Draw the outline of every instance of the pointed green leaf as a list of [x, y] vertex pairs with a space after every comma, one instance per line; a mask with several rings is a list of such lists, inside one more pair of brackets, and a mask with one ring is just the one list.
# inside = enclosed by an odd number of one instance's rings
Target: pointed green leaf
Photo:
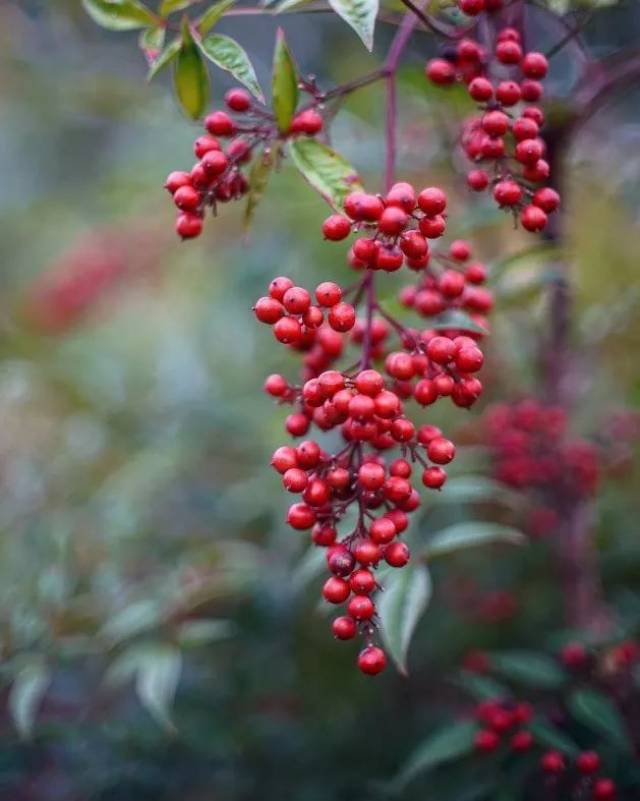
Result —
[[204, 113], [209, 97], [209, 75], [199, 47], [195, 43], [186, 24], [183, 28], [182, 43], [174, 67], [174, 84], [176, 95], [185, 114], [193, 119], [197, 119]]
[[489, 333], [487, 329], [482, 327], [471, 318], [467, 313], [457, 309], [454, 309], [443, 313], [437, 316], [430, 324], [430, 328], [438, 330], [456, 329], [485, 335]]
[[278, 128], [281, 133], [286, 133], [289, 129], [290, 124], [298, 103], [298, 76], [296, 67], [284, 36], [284, 32], [279, 28], [277, 32], [273, 61], [272, 76], [272, 104]]
[[491, 667], [497, 673], [507, 679], [526, 686], [552, 688], [558, 687], [565, 683], [567, 676], [555, 659], [534, 651], [522, 651], [497, 652], [489, 655]]
[[19, 671], [14, 680], [9, 694], [8, 705], [11, 716], [17, 729], [21, 736], [26, 737], [30, 736], [40, 704], [50, 683], [51, 678], [49, 670], [44, 663], [38, 660], [34, 660], [26, 665]]
[[329, 4], [340, 17], [351, 26], [361, 39], [370, 52], [373, 47], [373, 43], [376, 19], [379, 8], [379, 0], [329, 0]]
[[514, 544], [525, 544], [526, 536], [515, 528], [494, 523], [470, 521], [453, 525], [439, 531], [432, 536], [423, 552], [424, 556], [428, 559], [450, 554], [461, 549], [500, 542]]
[[245, 85], [260, 102], [264, 102], [264, 97], [258, 83], [254, 68], [246, 52], [234, 39], [222, 34], [212, 34], [201, 41], [200, 46], [205, 56], [220, 68], [231, 73], [236, 80]]
[[148, 650], [145, 658], [138, 665], [136, 681], [136, 690], [141, 703], [158, 723], [168, 729], [174, 729], [171, 721], [170, 712], [180, 675], [182, 661], [180, 651], [172, 646], [159, 644], [156, 648]]
[[574, 758], [580, 751], [578, 745], [565, 733], [545, 720], [540, 718], [536, 718], [529, 723], [528, 727], [534, 737], [537, 744], [546, 748], [555, 749]]
[[219, 0], [215, 3], [201, 16], [195, 27], [201, 36], [205, 36], [214, 26], [229, 8], [235, 4], [236, 0]]
[[142, 600], [131, 603], [118, 612], [105, 622], [98, 634], [100, 638], [106, 640], [110, 645], [114, 645], [130, 637], [155, 627], [161, 620], [161, 609], [155, 601], [149, 600]]
[[290, 143], [289, 151], [295, 165], [312, 187], [334, 208], [341, 209], [345, 198], [350, 192], [362, 189], [358, 175], [352, 166], [341, 156], [326, 145], [312, 138], [300, 137]]
[[431, 597], [432, 587], [429, 572], [424, 565], [411, 563], [407, 568], [389, 574], [378, 608], [382, 631], [382, 637], [388, 651], [401, 673], [406, 674], [406, 657], [413, 633], [421, 616], [427, 607]]
[[180, 51], [182, 43], [180, 38], [177, 38], [168, 44], [150, 66], [147, 76], [147, 80], [150, 80], [175, 59]]
[[630, 745], [622, 716], [611, 699], [599, 691], [592, 689], [582, 689], [573, 693], [568, 702], [569, 709], [575, 719], [589, 728], [603, 735], [617, 746], [625, 750], [629, 749]]
[[414, 750], [391, 784], [395, 791], [401, 791], [410, 781], [418, 775], [424, 773], [450, 761], [458, 759], [472, 753], [474, 746], [474, 739], [479, 727], [474, 721], [465, 720], [448, 724], [435, 732]]
[[162, 17], [166, 17], [172, 13], [186, 8], [193, 4], [197, 0], [163, 0], [159, 9], [159, 13]]
[[508, 689], [491, 677], [464, 670], [454, 679], [454, 683], [466, 691], [477, 700], [481, 700], [504, 699], [510, 696]]
[[137, 0], [99, 0], [82, 0], [83, 6], [90, 17], [99, 25], [106, 29], [124, 31], [153, 25], [158, 21], [153, 12]]
[[273, 167], [273, 158], [271, 153], [266, 148], [262, 153], [255, 158], [253, 162], [248, 176], [249, 188], [244, 216], [244, 223], [245, 229], [248, 229], [253, 219], [257, 207], [267, 186]]

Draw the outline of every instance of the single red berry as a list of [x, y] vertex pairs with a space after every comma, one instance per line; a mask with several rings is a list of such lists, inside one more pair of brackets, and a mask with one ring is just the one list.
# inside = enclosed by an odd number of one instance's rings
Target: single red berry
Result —
[[412, 473], [412, 468], [410, 463], [404, 459], [399, 458], [390, 463], [389, 470], [390, 475], [405, 478], [409, 478]]
[[195, 189], [192, 186], [186, 185], [177, 189], [173, 197], [175, 205], [180, 209], [184, 211], [196, 211], [202, 200], [202, 195]]
[[386, 561], [391, 567], [400, 568], [404, 566], [409, 562], [410, 556], [409, 548], [402, 542], [393, 542], [386, 547], [384, 556]]
[[377, 544], [371, 540], [361, 540], [356, 546], [354, 550], [355, 559], [362, 565], [370, 565], [377, 564], [381, 557], [381, 551]]
[[357, 634], [357, 626], [353, 618], [346, 616], [342, 616], [335, 619], [332, 624], [332, 632], [337, 639], [344, 640], [352, 639]]
[[349, 596], [351, 592], [349, 582], [344, 579], [337, 576], [331, 576], [325, 583], [323, 587], [322, 594], [326, 601], [333, 604], [339, 604], [344, 602]]
[[277, 300], [282, 301], [285, 292], [294, 285], [290, 278], [280, 276], [272, 280], [269, 286], [269, 295]]
[[483, 191], [489, 184], [489, 175], [483, 170], [471, 170], [467, 176], [467, 182], [470, 188], [475, 191]]
[[225, 151], [230, 161], [237, 164], [247, 163], [251, 157], [251, 145], [247, 140], [241, 137], [239, 137], [232, 140]]
[[542, 140], [536, 138], [534, 139], [526, 139], [517, 143], [515, 150], [515, 158], [524, 165], [534, 165], [544, 154], [544, 146]]
[[274, 298], [270, 297], [260, 297], [254, 307], [254, 312], [257, 319], [261, 322], [272, 325], [280, 319], [285, 313], [282, 304]]
[[588, 751], [580, 753], [576, 759], [576, 766], [580, 773], [587, 775], [593, 774], [599, 770], [601, 763], [599, 755], [594, 751]]
[[351, 589], [354, 593], [367, 595], [374, 591], [377, 587], [375, 576], [367, 569], [361, 568], [355, 571], [354, 571], [350, 578], [350, 583]]
[[273, 326], [274, 337], [283, 344], [294, 344], [300, 341], [302, 337], [302, 331], [299, 321], [292, 317], [281, 317]]
[[523, 117], [531, 119], [536, 122], [538, 126], [542, 126], [544, 123], [544, 114], [541, 108], [534, 106], [530, 106], [525, 109], [522, 113]]
[[555, 190], [550, 187], [544, 187], [536, 191], [533, 196], [532, 203], [542, 209], [546, 213], [551, 213], [557, 209], [560, 203], [560, 196]]
[[348, 218], [340, 214], [334, 214], [327, 218], [324, 222], [322, 227], [322, 231], [325, 238], [332, 241], [339, 241], [344, 239], [351, 233], [351, 223]]
[[456, 365], [460, 371], [467, 373], [471, 373], [476, 372], [481, 369], [484, 359], [482, 351], [476, 347], [464, 347], [457, 352], [455, 359]]
[[541, 756], [540, 765], [543, 771], [547, 773], [556, 774], [562, 773], [566, 767], [565, 759], [561, 753], [557, 751], [548, 751]]
[[315, 545], [323, 547], [327, 547], [332, 545], [336, 542], [337, 533], [336, 529], [331, 525], [323, 523], [316, 523], [313, 528], [312, 533], [312, 540]]
[[222, 174], [228, 168], [228, 160], [225, 154], [220, 151], [214, 150], [209, 150], [202, 158], [200, 164], [206, 175], [215, 177]]
[[194, 143], [194, 153], [197, 159], [201, 159], [206, 153], [214, 150], [219, 151], [221, 150], [221, 146], [216, 138], [208, 135], [204, 135], [196, 139]]
[[329, 325], [336, 331], [341, 332], [349, 331], [355, 325], [356, 316], [354, 307], [347, 303], [341, 302], [331, 307], [328, 316]]
[[437, 464], [443, 465], [452, 461], [455, 455], [455, 447], [453, 443], [444, 437], [436, 437], [429, 442], [427, 449], [427, 453], [429, 460]]
[[346, 198], [344, 204], [345, 212], [351, 219], [363, 221], [374, 222], [378, 220], [382, 214], [384, 209], [383, 203], [377, 196], [361, 192], [352, 192]]
[[464, 240], [454, 240], [449, 247], [449, 255], [457, 261], [465, 261], [471, 257], [471, 248], [468, 242]]
[[535, 80], [526, 79], [521, 82], [520, 86], [522, 98], [525, 101], [534, 103], [539, 101], [543, 95], [543, 86], [539, 81]]
[[403, 254], [398, 248], [394, 247], [381, 246], [377, 249], [375, 260], [375, 267], [389, 272], [393, 272], [401, 268], [403, 261]]
[[365, 595], [355, 595], [350, 600], [347, 607], [348, 614], [356, 620], [368, 620], [375, 614], [375, 606], [371, 599]]
[[478, 261], [467, 266], [464, 274], [467, 282], [474, 284], [480, 284], [487, 280], [487, 270], [485, 266]]
[[481, 124], [484, 131], [491, 137], [501, 137], [509, 130], [510, 124], [509, 118], [504, 112], [497, 110], [487, 112], [482, 118]]
[[344, 577], [350, 575], [353, 570], [355, 563], [355, 556], [343, 545], [335, 545], [328, 550], [327, 555], [327, 564], [330, 571], [338, 576]]
[[369, 534], [373, 542], [380, 545], [386, 545], [394, 539], [397, 533], [396, 527], [391, 519], [385, 516], [373, 520], [369, 530]]
[[232, 88], [226, 92], [224, 99], [227, 106], [232, 110], [236, 112], [241, 113], [248, 111], [252, 103], [250, 94], [246, 90], [238, 88]]
[[467, 16], [476, 16], [485, 10], [485, 0], [459, 0], [459, 7]]
[[203, 219], [197, 214], [186, 212], [178, 215], [176, 222], [176, 231], [182, 239], [188, 239], [197, 237], [201, 234], [203, 226]]
[[368, 490], [375, 490], [381, 488], [384, 484], [386, 478], [385, 474], [385, 470], [382, 465], [371, 462], [366, 462], [359, 467], [358, 476], [358, 481], [361, 486]]
[[494, 90], [491, 81], [483, 77], [475, 77], [468, 86], [468, 90], [471, 98], [479, 102], [486, 102], [492, 98]]
[[287, 381], [281, 374], [270, 374], [265, 380], [263, 387], [266, 393], [274, 397], [283, 397], [289, 392], [289, 386]]
[[361, 393], [375, 398], [384, 388], [384, 377], [376, 370], [368, 369], [362, 371], [356, 376], [355, 383], [356, 389]]
[[286, 490], [293, 493], [301, 493], [307, 487], [308, 481], [308, 477], [306, 472], [299, 468], [293, 467], [286, 471], [283, 477], [283, 484]]
[[358, 656], [358, 666], [361, 671], [368, 675], [376, 675], [383, 671], [386, 665], [386, 657], [384, 651], [380, 648], [369, 644]]
[[477, 732], [474, 738], [474, 745], [476, 750], [483, 753], [489, 753], [495, 751], [499, 744], [500, 740], [499, 736], [493, 731], [486, 729], [484, 729]]
[[444, 365], [451, 361], [454, 356], [456, 351], [456, 347], [453, 341], [449, 337], [439, 336], [435, 336], [428, 342], [426, 350], [428, 357], [437, 364]]
[[525, 54], [520, 65], [523, 73], [527, 78], [539, 80], [545, 77], [548, 71], [548, 60], [542, 53], [536, 52], [529, 52]]
[[434, 466], [425, 469], [422, 475], [422, 481], [425, 487], [432, 489], [439, 489], [445, 484], [447, 477], [447, 473], [440, 467]]
[[478, 43], [474, 40], [470, 38], [462, 38], [458, 43], [456, 50], [456, 54], [459, 62], [464, 62], [475, 65], [481, 59], [482, 51]]
[[309, 307], [311, 302], [311, 298], [308, 292], [303, 288], [295, 286], [288, 289], [284, 294], [282, 301], [283, 305], [290, 314], [299, 315], [304, 313]]
[[545, 212], [537, 206], [533, 205], [529, 205], [524, 207], [521, 213], [520, 218], [522, 224], [525, 229], [531, 232], [538, 232], [544, 229], [547, 223], [547, 216]]
[[496, 201], [500, 206], [513, 206], [518, 204], [522, 197], [522, 189], [518, 183], [508, 178], [497, 183], [494, 188], [493, 194]]
[[303, 503], [292, 504], [288, 511], [287, 518], [288, 523], [293, 529], [301, 530], [310, 529], [316, 521], [316, 516], [314, 511], [310, 507]]
[[297, 114], [292, 120], [290, 128], [290, 133], [303, 133], [312, 136], [320, 132], [323, 127], [323, 118], [315, 109], [307, 109]]
[[520, 101], [522, 93], [520, 86], [515, 81], [501, 81], [496, 88], [496, 99], [504, 106], [509, 107], [515, 105]]
[[444, 232], [446, 228], [446, 222], [443, 216], [438, 214], [432, 217], [425, 217], [419, 221], [419, 231], [428, 239], [432, 239], [439, 238]]
[[465, 286], [465, 278], [463, 273], [452, 269], [448, 269], [443, 272], [438, 282], [438, 287], [445, 298], [455, 298], [460, 296], [464, 292]]
[[419, 208], [426, 214], [431, 217], [439, 215], [445, 210], [447, 203], [447, 199], [445, 194], [440, 188], [434, 187], [429, 187], [424, 189], [419, 193], [417, 201]]
[[520, 752], [526, 752], [533, 746], [534, 740], [533, 735], [528, 731], [516, 732], [511, 738], [510, 745], [513, 751]]
[[534, 139], [538, 136], [539, 130], [539, 126], [535, 121], [527, 117], [519, 117], [513, 122], [512, 131], [514, 138], [518, 141], [522, 141], [528, 139]]
[[594, 784], [593, 791], [593, 795], [594, 801], [614, 801], [616, 794], [616, 786], [613, 780], [603, 777], [597, 779]]
[[438, 85], [447, 85], [452, 84], [455, 80], [455, 69], [451, 62], [444, 59], [437, 58], [429, 61], [425, 68], [426, 75], [432, 82]]
[[167, 190], [173, 195], [180, 187], [191, 185], [191, 178], [190, 173], [182, 171], [174, 171], [168, 175], [164, 185]]
[[378, 222], [378, 227], [380, 232], [388, 236], [397, 236], [405, 227], [409, 218], [407, 213], [401, 208], [397, 206], [388, 206], [383, 212]]
[[518, 30], [512, 27], [505, 27], [498, 32], [497, 41], [512, 41], [519, 42], [521, 38]]
[[332, 307], [340, 302], [342, 295], [342, 291], [336, 283], [327, 281], [321, 283], [316, 287], [315, 294], [318, 304], [324, 307]]
[[412, 185], [406, 182], [399, 182], [393, 185], [385, 197], [385, 202], [387, 206], [392, 206], [399, 207], [407, 213], [412, 212], [416, 205], [416, 200], [415, 191]]
[[226, 112], [220, 111], [216, 111], [209, 114], [205, 119], [205, 127], [209, 133], [215, 136], [231, 136], [235, 131], [235, 124], [231, 117]]
[[514, 40], [503, 40], [498, 42], [495, 52], [497, 60], [504, 64], [516, 64], [520, 62], [522, 58], [522, 50], [520, 45]]
[[285, 427], [288, 433], [295, 437], [304, 435], [308, 431], [310, 424], [309, 418], [304, 413], [295, 413], [287, 416], [285, 423]]

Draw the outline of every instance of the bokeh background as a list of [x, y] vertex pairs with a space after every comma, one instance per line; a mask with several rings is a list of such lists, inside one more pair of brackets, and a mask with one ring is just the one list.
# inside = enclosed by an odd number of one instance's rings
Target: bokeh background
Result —
[[[549, 543], [542, 537], [523, 547], [477, 548], [434, 565], [434, 597], [413, 642], [407, 679], [389, 671], [372, 682], [353, 669], [354, 647], [333, 642], [317, 598], [320, 563], [301, 535], [284, 526], [286, 498], [268, 464], [271, 451], [283, 442], [282, 413], [260, 391], [267, 372], [292, 373], [296, 365], [255, 321], [249, 308], [273, 276], [284, 273], [306, 287], [328, 277], [350, 281], [340, 247], [322, 242], [323, 203], [286, 164], [273, 180], [246, 236], [240, 207], [228, 207], [197, 242], [181, 244], [173, 233], [173, 209], [161, 185], [169, 170], [188, 168], [197, 127], [180, 116], [166, 76], [148, 86], [135, 35], [99, 30], [73, 1], [6, 0], [0, 7], [0, 649], [0, 798], [15, 801], [199, 801], [372, 800], [421, 738], [461, 703], [449, 678], [472, 648], [530, 647], [554, 649], [566, 634], [558, 578], [549, 567]], [[640, 617], [639, 479], [630, 430], [611, 434], [611, 415], [638, 406], [639, 384], [640, 85], [626, 85], [583, 126], [568, 155], [567, 241], [574, 298], [572, 330], [579, 398], [571, 429], [619, 455], [616, 473], [603, 476], [595, 503], [594, 524], [607, 600], [620, 626], [633, 629]], [[468, 196], [451, 147], [460, 118], [469, 110], [461, 96], [428, 88], [421, 68], [436, 46], [428, 35], [415, 36], [401, 75], [400, 176], [422, 184], [444, 182], [453, 199], [452, 234], [472, 238], [478, 256], [493, 266], [498, 301], [485, 376], [488, 402], [532, 395], [540, 388], [539, 345], [547, 324], [549, 279], [532, 243], [488, 203]], [[280, 19], [303, 72], [315, 72], [326, 87], [376, 66], [394, 30], [381, 24], [372, 57], [336, 17], [300, 15]], [[375, 189], [380, 186], [382, 94], [372, 87], [349, 100], [335, 123], [333, 141]], [[480, 503], [429, 499], [413, 524], [416, 538], [451, 522], [480, 519], [528, 527], [520, 505], [478, 493]], [[597, 12], [586, 32], [590, 54], [603, 55], [639, 41], [640, 8], [633, 0]], [[486, 478], [491, 468], [475, 434], [482, 408], [469, 413], [436, 409], [428, 418], [469, 443], [457, 460], [454, 475]], [[276, 20], [245, 17], [220, 24], [252, 53], [261, 79], [268, 74]], [[558, 114], [571, 100], [581, 58], [571, 46], [554, 63], [551, 85]], [[466, 798], [450, 776], [410, 785], [406, 799]], [[534, 17], [542, 40], [552, 44], [557, 34], [542, 15]], [[214, 75], [214, 98], [219, 102], [229, 83], [219, 70]], [[399, 278], [387, 276], [382, 291], [392, 305]]]

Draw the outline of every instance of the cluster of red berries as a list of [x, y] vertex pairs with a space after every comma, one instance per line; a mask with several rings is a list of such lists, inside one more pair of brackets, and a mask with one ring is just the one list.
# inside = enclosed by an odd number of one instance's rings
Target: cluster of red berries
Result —
[[[173, 171], [164, 183], [179, 211], [176, 222], [176, 231], [182, 239], [198, 237], [202, 231], [204, 215], [208, 206], [215, 212], [218, 204], [241, 198], [249, 189], [248, 179], [241, 169], [252, 159], [256, 146], [263, 144], [263, 158], [275, 141], [298, 135], [315, 135], [323, 129], [323, 117], [314, 107], [300, 111], [293, 118], [286, 136], [279, 132], [273, 114], [253, 99], [247, 91], [235, 87], [225, 94], [226, 110], [214, 110], [204, 119], [205, 134], [194, 141], [194, 153], [198, 160], [190, 172]], [[226, 146], [222, 147], [219, 139], [230, 139]]]
[[584, 644], [577, 641], [568, 643], [560, 650], [560, 660], [566, 668], [574, 672], [596, 674], [603, 679], [614, 678], [618, 679], [622, 673], [631, 673], [636, 665], [640, 664], [640, 642], [629, 639], [618, 643], [599, 652], [594, 651]]
[[505, 404], [494, 405], [486, 411], [483, 438], [491, 449], [494, 463], [494, 472], [497, 479], [509, 486], [519, 489], [528, 489], [538, 493], [547, 506], [555, 507], [568, 497], [578, 498], [591, 496], [596, 490], [600, 473], [600, 455], [598, 449], [590, 442], [570, 436], [567, 430], [567, 419], [565, 411], [559, 407], [546, 405], [530, 398], [511, 405]]
[[[410, 560], [409, 548], [400, 538], [409, 525], [408, 515], [420, 505], [420, 496], [411, 479], [416, 469], [424, 487], [440, 490], [447, 478], [444, 467], [455, 457], [455, 446], [435, 425], [416, 425], [406, 414], [405, 403], [412, 399], [425, 407], [441, 396], [450, 396], [458, 406], [470, 406], [482, 390], [476, 375], [484, 359], [476, 339], [452, 326], [442, 334], [433, 329], [422, 331], [406, 328], [382, 309], [371, 289], [375, 270], [397, 271], [405, 262], [410, 269], [425, 271], [430, 261], [427, 238], [434, 238], [444, 231], [446, 198], [440, 189], [428, 188], [417, 194], [409, 184], [396, 184], [384, 197], [355, 191], [345, 199], [345, 214], [334, 214], [322, 225], [326, 239], [343, 240], [354, 230], [360, 234], [349, 255], [350, 264], [362, 272], [361, 280], [347, 290], [330, 281], [318, 284], [313, 295], [287, 278], [274, 278], [265, 297], [259, 299], [253, 308], [259, 321], [272, 325], [276, 339], [303, 354], [302, 384], [291, 383], [281, 375], [270, 375], [265, 382], [265, 391], [279, 401], [296, 407], [284, 426], [295, 437], [306, 435], [312, 425], [322, 431], [339, 430], [342, 444], [330, 454], [314, 438], [278, 448], [271, 458], [286, 490], [302, 496], [288, 510], [287, 521], [294, 530], [310, 530], [313, 544], [325, 548], [329, 575], [322, 592], [327, 603], [346, 604], [345, 613], [334, 619], [332, 629], [337, 639], [348, 640], [360, 632], [366, 640], [357, 662], [363, 673], [377, 674], [386, 666], [385, 653], [373, 641], [378, 624], [374, 595], [379, 588], [375, 570], [381, 564], [400, 569]], [[341, 370], [331, 367], [344, 350], [348, 340], [362, 351], [354, 366]], [[345, 531], [345, 515], [351, 507], [358, 513], [355, 526]], [[400, 348], [394, 350], [387, 342], [392, 331], [398, 335]], [[366, 314], [357, 320], [355, 307], [364, 303]]]
[[[479, 192], [491, 188], [496, 204], [518, 216], [522, 225], [527, 231], [538, 232], [545, 228], [549, 215], [558, 208], [560, 197], [554, 189], [544, 185], [549, 177], [549, 163], [545, 160], [546, 144], [540, 133], [545, 114], [537, 104], [543, 93], [542, 80], [548, 72], [548, 61], [541, 52], [524, 52], [518, 31], [513, 28], [503, 28], [497, 35], [495, 48], [491, 56], [474, 39], [462, 38], [453, 52], [427, 63], [426, 72], [429, 79], [438, 85], [447, 85], [461, 79], [466, 85], [470, 97], [479, 104], [482, 111], [468, 120], [463, 127], [462, 145], [468, 158], [481, 166], [470, 171], [466, 179], [471, 189]], [[498, 71], [502, 73], [499, 80], [492, 78]]]

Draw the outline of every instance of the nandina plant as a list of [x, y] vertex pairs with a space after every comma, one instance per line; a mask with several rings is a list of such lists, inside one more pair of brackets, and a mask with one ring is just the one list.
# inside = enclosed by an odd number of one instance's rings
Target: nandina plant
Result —
[[[271, 461], [286, 490], [302, 497], [288, 509], [287, 521], [292, 528], [310, 531], [313, 544], [326, 549], [328, 576], [322, 591], [327, 603], [347, 606], [331, 625], [337, 639], [364, 638], [357, 665], [367, 674], [383, 671], [387, 657], [378, 643], [379, 630], [395, 661], [403, 668], [411, 631], [428, 598], [428, 574], [421, 558], [416, 565], [402, 536], [420, 500], [417, 483], [432, 491], [441, 490], [447, 478], [445, 467], [455, 458], [455, 443], [435, 426], [418, 419], [417, 409], [447, 398], [457, 407], [468, 408], [482, 395], [483, 342], [489, 331], [487, 316], [493, 305], [486, 266], [472, 259], [472, 245], [459, 239], [441, 247], [451, 209], [440, 186], [411, 186], [396, 170], [396, 141], [399, 122], [397, 73], [408, 43], [417, 29], [429, 30], [443, 49], [439, 58], [425, 60], [425, 81], [445, 87], [461, 83], [478, 109], [459, 129], [458, 146], [468, 163], [466, 182], [473, 192], [491, 191], [496, 204], [526, 231], [557, 241], [561, 234], [559, 218], [562, 149], [569, 134], [615, 84], [635, 73], [616, 64], [599, 63], [596, 80], [586, 68], [587, 83], [570, 116], [549, 126], [545, 122], [543, 83], [556, 55], [579, 36], [580, 26], [555, 25], [563, 32], [546, 52], [534, 40], [527, 3], [496, 0], [461, 0], [434, 14], [409, 0], [403, 0], [406, 10], [392, 19], [398, 28], [382, 64], [375, 70], [325, 89], [315, 77], [301, 74], [282, 30], [277, 32], [271, 80], [271, 104], [267, 105], [249, 55], [235, 39], [211, 31], [220, 19], [234, 14], [233, 0], [221, 0], [192, 17], [189, 2], [163, 2], [157, 12], [135, 0], [84, 0], [85, 8], [98, 23], [117, 30], [143, 28], [140, 43], [150, 65], [150, 77], [171, 65], [178, 102], [189, 116], [199, 120], [208, 108], [209, 82], [207, 59], [245, 86], [227, 91], [223, 104], [204, 117], [204, 133], [193, 143], [196, 162], [189, 170], [171, 172], [165, 184], [178, 211], [175, 230], [185, 240], [201, 235], [207, 212], [246, 196], [246, 219], [250, 222], [273, 170], [289, 160], [331, 207], [321, 233], [335, 243], [353, 237], [346, 259], [357, 277], [351, 286], [340, 286], [330, 274], [312, 291], [278, 275], [253, 307], [255, 315], [303, 364], [297, 376], [269, 375], [264, 390], [279, 403], [292, 407], [284, 426], [294, 441], [277, 449]], [[385, 172], [372, 192], [364, 190], [356, 169], [325, 143], [342, 99], [376, 81], [385, 84]], [[563, 404], [558, 385], [567, 349], [565, 283], [553, 287], [551, 330], [556, 332], [546, 381], [549, 400]], [[354, 2], [329, 3], [371, 50], [378, 7], [376, 0]], [[398, 287], [400, 303], [426, 319], [424, 328], [413, 327], [385, 308], [377, 293], [382, 272], [414, 275]], [[378, 602], [384, 565], [410, 576]], [[171, 14], [185, 11], [178, 25]]]

